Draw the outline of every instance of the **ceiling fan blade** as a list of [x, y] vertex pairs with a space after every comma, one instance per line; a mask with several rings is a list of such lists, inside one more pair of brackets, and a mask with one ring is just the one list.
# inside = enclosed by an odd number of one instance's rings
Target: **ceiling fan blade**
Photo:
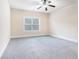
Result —
[[36, 9], [38, 9], [42, 8], [42, 6], [41, 6]]
[[57, 6], [53, 5], [49, 5], [48, 6], [56, 8], [55, 7]]
[[45, 3], [47, 0], [44, 0]]
[[46, 11], [49, 9], [45, 8], [45, 12]]

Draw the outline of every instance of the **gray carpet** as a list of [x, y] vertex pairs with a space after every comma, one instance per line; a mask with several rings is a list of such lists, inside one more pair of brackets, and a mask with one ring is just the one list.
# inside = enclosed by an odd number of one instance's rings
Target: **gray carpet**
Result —
[[9, 44], [3, 55], [1, 59], [78, 59], [78, 58], [77, 54], [78, 56], [77, 52], [78, 53], [77, 49], [77, 45], [78, 44], [74, 43], [60, 39], [49, 37], [34, 37], [36, 38], [32, 37], [34, 38], [26, 38], [12, 39]]

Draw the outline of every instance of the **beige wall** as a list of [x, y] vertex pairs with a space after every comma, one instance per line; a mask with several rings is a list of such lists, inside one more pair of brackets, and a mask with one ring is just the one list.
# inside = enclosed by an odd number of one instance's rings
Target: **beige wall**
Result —
[[[36, 12], [28, 11], [21, 10], [19, 9], [15, 9], [11, 8], [11, 36], [14, 37], [19, 37], [20, 36], [21, 37], [26, 36], [24, 37], [28, 36], [32, 36], [43, 35], [48, 35], [48, 30], [49, 32], [48, 25], [48, 14]], [[40, 31], [38, 32], [24, 32], [23, 29], [23, 16], [31, 16], [38, 17], [40, 20]]]
[[[77, 34], [78, 32], [77, 31], [78, 27], [77, 29], [78, 23], [77, 24], [78, 21], [77, 16], [78, 18], [77, 13], [77, 4], [73, 4], [73, 5], [68, 6], [61, 9], [59, 9], [55, 11], [50, 14], [41, 13], [37, 12], [27, 11], [16, 9], [11, 9], [11, 36], [14, 37], [21, 37], [25, 36], [23, 37], [30, 36], [45, 35], [51, 34], [49, 35], [55, 36], [61, 38], [67, 39], [68, 40], [77, 42], [78, 38], [77, 40]], [[41, 27], [40, 32], [24, 32], [23, 29], [23, 16], [30, 16], [39, 17], [41, 22], [39, 23], [41, 23], [40, 27], [40, 29]]]
[[0, 59], [9, 41], [10, 35], [10, 8], [9, 7], [8, 0], [0, 0]]
[[77, 16], [78, 18], [77, 13], [77, 4], [76, 4], [66, 7], [63, 8], [53, 12], [50, 14], [50, 33], [53, 37], [54, 36], [66, 39], [68, 40], [77, 42], [78, 39], [77, 38], [78, 30], [77, 32], [78, 26], [77, 28], [78, 24], [78, 21]]

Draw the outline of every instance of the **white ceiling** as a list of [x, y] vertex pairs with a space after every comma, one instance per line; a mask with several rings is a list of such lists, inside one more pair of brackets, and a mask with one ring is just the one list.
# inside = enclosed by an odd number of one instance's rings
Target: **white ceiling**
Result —
[[48, 7], [48, 11], [45, 11], [44, 8], [42, 8], [38, 10], [37, 7], [40, 6], [40, 2], [39, 4], [40, 0], [9, 0], [9, 1], [11, 8], [16, 8], [20, 9], [29, 10], [41, 12], [50, 13], [50, 12], [58, 9], [61, 8], [71, 5], [76, 3], [77, 5], [77, 0], [50, 0], [53, 2], [51, 3], [57, 7], [54, 8]]

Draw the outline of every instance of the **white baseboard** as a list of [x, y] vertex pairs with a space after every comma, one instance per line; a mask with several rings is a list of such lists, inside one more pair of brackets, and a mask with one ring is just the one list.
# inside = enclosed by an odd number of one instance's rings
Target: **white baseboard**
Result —
[[74, 39], [72, 39], [72, 40], [66, 37], [55, 35], [50, 35], [50, 36], [62, 39], [67, 40], [73, 42], [78, 43], [78, 41]]
[[72, 39], [72, 40], [66, 37], [61, 36], [57, 35], [51, 35], [42, 34], [38, 35], [29, 35], [31, 36], [26, 35], [16, 36], [11, 36], [11, 38], [18, 38], [29, 37], [33, 37], [44, 36], [50, 36], [62, 39], [67, 40], [73, 42], [78, 43], [78, 41], [74, 39]]
[[2, 49], [1, 48], [2, 51], [0, 53], [0, 58], [1, 58], [5, 50], [6, 49], [10, 39], [5, 43], [5, 47], [4, 45]]
[[31, 37], [42, 36], [49, 36], [45, 34], [40, 34], [42, 35], [29, 35], [31, 36], [26, 35], [16, 36], [11, 36], [11, 38], [20, 38], [27, 37]]

